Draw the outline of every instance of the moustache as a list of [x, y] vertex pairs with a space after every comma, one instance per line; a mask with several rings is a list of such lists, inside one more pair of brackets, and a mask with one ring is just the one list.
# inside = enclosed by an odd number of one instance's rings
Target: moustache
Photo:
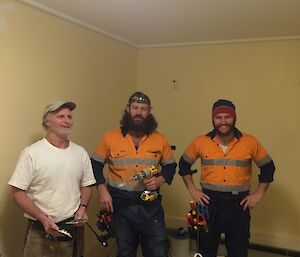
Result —
[[132, 119], [138, 118], [143, 119], [145, 118], [141, 115], [136, 115], [132, 117], [134, 118]]

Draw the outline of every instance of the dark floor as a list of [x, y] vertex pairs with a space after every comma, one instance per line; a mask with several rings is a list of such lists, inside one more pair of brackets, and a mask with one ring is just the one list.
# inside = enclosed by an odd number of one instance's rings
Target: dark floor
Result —
[[[287, 255], [281, 255], [268, 252], [256, 250], [250, 249], [248, 253], [248, 257], [282, 257]], [[190, 251], [190, 257], [193, 257], [196, 252], [194, 251]], [[218, 257], [220, 256], [224, 257], [225, 256], [224, 253], [220, 252], [218, 256]]]

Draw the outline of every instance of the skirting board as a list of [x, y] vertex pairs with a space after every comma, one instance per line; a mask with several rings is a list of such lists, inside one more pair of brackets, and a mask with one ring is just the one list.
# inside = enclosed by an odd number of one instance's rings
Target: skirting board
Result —
[[[259, 232], [254, 230], [251, 230], [251, 234], [250, 243], [258, 245], [268, 246], [278, 248], [286, 249], [294, 251], [300, 252], [300, 239], [287, 238], [279, 235], [275, 235], [264, 233]], [[167, 216], [166, 214], [165, 218], [167, 227], [172, 228], [186, 227], [186, 225], [183, 218], [180, 218], [172, 216]]]

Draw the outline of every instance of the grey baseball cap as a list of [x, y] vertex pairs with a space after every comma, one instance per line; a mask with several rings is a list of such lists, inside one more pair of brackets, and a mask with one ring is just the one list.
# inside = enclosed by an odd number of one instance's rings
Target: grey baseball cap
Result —
[[49, 113], [56, 111], [62, 107], [70, 109], [72, 111], [76, 108], [76, 104], [74, 102], [66, 101], [55, 101], [51, 103], [45, 106], [47, 107], [44, 108], [43, 117], [43, 118]]

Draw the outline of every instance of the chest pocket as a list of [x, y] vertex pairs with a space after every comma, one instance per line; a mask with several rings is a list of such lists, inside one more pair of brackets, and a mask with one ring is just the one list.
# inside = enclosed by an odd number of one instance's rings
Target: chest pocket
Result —
[[128, 150], [126, 149], [111, 149], [109, 153], [109, 157], [113, 159], [124, 158], [126, 158], [128, 155]]
[[149, 151], [148, 149], [146, 153], [147, 157], [147, 158], [159, 160], [161, 159], [162, 153], [160, 149], [149, 149]]
[[222, 157], [221, 156], [223, 157], [223, 154], [220, 149], [219, 151], [216, 149], [209, 149], [201, 153], [201, 158], [205, 160], [206, 159], [213, 159], [217, 157], [218, 158]]

